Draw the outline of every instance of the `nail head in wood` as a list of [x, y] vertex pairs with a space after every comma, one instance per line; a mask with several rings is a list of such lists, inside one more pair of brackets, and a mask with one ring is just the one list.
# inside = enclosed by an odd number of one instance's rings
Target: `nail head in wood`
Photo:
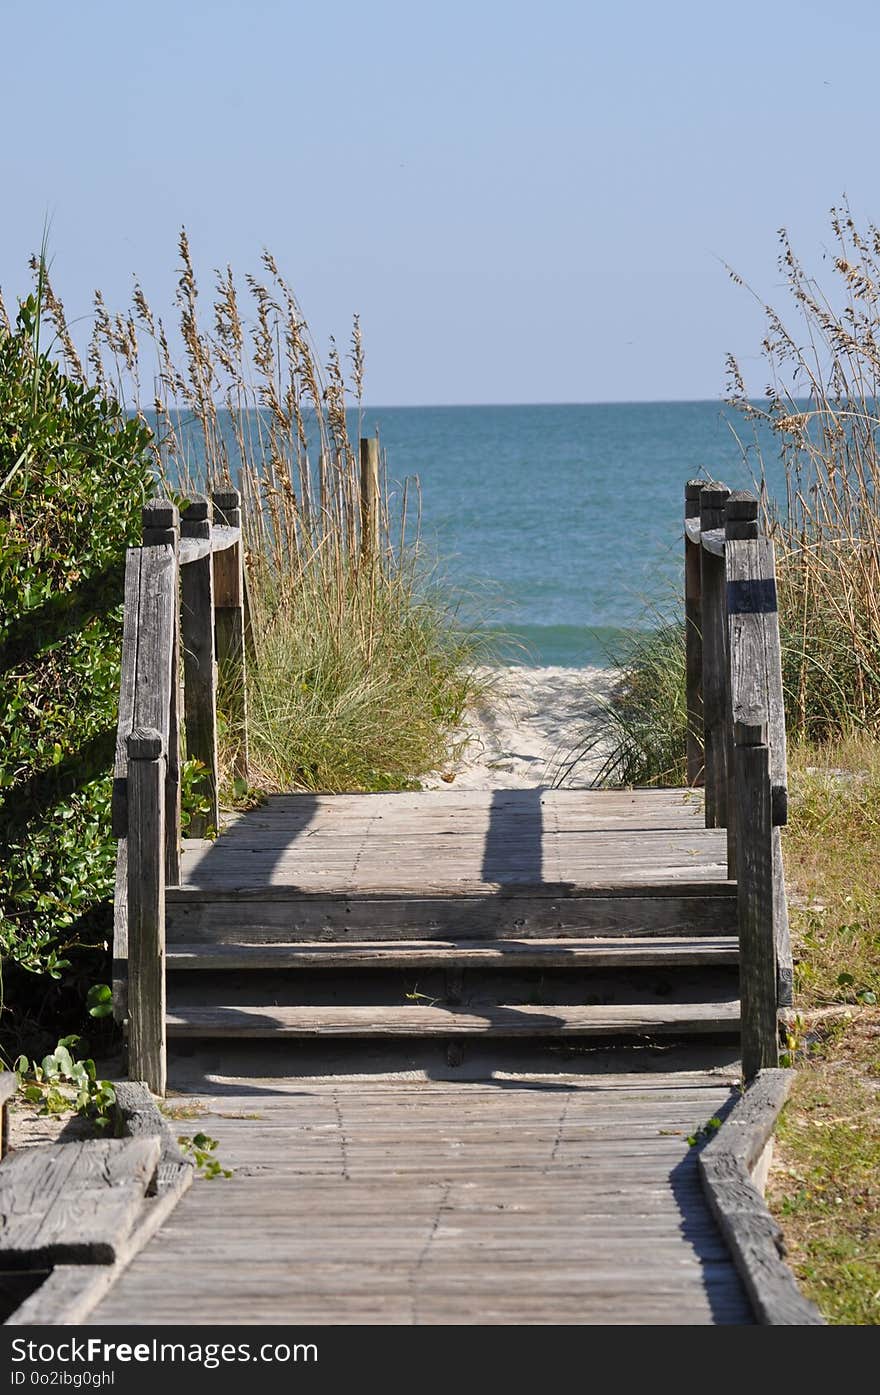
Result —
[[158, 730], [151, 728], [136, 728], [128, 735], [126, 743], [129, 760], [156, 760], [162, 755], [163, 747], [162, 737]]

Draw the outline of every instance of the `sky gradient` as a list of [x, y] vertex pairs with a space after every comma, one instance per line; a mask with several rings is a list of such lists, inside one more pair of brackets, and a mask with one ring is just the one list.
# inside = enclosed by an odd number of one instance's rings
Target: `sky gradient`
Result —
[[54, 281], [71, 318], [89, 315], [91, 289], [100, 285], [113, 308], [125, 303], [135, 272], [156, 308], [166, 309], [173, 295], [177, 230], [185, 223], [206, 289], [215, 265], [253, 271], [266, 244], [294, 286], [319, 343], [332, 332], [345, 343], [353, 311], [362, 316], [367, 356], [367, 400], [383, 404], [710, 399], [724, 391], [724, 353], [736, 351], [759, 391], [761, 315], [747, 293], [731, 284], [721, 262], [731, 263], [765, 298], [777, 295], [776, 230], [785, 223], [804, 258], [820, 267], [829, 207], [846, 192], [857, 219], [880, 218], [876, 62], [880, 9], [858, 0], [836, 15], [825, 0], [744, 1], [734, 8], [695, 3], [445, 2], [443, 6], [339, 0], [331, 7], [267, 0], [151, 0], [150, 5], [5, 1], [0, 7], [3, 202], [0, 220], [0, 285], [10, 301], [27, 286], [26, 262], [49, 216]]

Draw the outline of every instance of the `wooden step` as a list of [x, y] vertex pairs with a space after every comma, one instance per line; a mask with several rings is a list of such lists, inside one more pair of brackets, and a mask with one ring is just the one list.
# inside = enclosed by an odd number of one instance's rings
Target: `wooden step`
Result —
[[715, 883], [669, 884], [646, 888], [549, 886], [506, 888], [492, 892], [446, 891], [442, 894], [345, 892], [303, 892], [294, 885], [237, 891], [184, 887], [168, 888], [166, 895], [167, 944], [292, 942], [499, 939], [538, 939], [591, 936], [614, 937], [729, 935], [737, 933], [736, 883], [724, 881]]
[[325, 1006], [190, 1006], [180, 1004], [167, 1014], [167, 1031], [172, 1037], [275, 1037], [298, 1038], [343, 1037], [371, 1038], [487, 1036], [498, 1037], [536, 1037], [666, 1035], [731, 1032], [739, 1029], [739, 1004], [733, 1000], [720, 1002], [548, 1007], [525, 1004], [513, 1007], [501, 1005], [463, 1011], [433, 1006], [353, 1007]]
[[232, 970], [357, 968], [500, 967], [522, 968], [537, 967], [619, 968], [736, 965], [740, 956], [736, 936], [615, 938], [597, 937], [588, 940], [564, 939], [502, 940], [447, 940], [361, 941], [340, 944], [304, 942], [263, 944], [243, 943], [173, 945], [167, 950], [167, 970]]

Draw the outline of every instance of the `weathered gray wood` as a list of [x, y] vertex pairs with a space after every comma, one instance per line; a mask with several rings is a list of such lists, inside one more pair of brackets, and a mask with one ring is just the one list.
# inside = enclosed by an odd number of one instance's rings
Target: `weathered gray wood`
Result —
[[649, 1005], [592, 1005], [563, 1007], [523, 1004], [515, 1007], [491, 1006], [469, 1011], [451, 1011], [436, 1007], [339, 1007], [256, 1005], [246, 1008], [224, 1006], [200, 1007], [178, 1002], [168, 1014], [169, 1036], [276, 1037], [421, 1037], [440, 1036], [547, 1037], [687, 1034], [735, 1031], [739, 1025], [739, 1004], [726, 1002]]
[[164, 1094], [166, 1081], [164, 944], [165, 940], [165, 783], [163, 739], [156, 729], [136, 728], [128, 738], [129, 774], [128, 895], [129, 971], [129, 1057], [131, 1074], [147, 1083], [157, 1094]]
[[[278, 1083], [251, 1079], [215, 1100], [198, 1095], [207, 1112], [194, 1125], [218, 1138], [218, 1157], [236, 1170], [230, 1182], [195, 1187], [158, 1243], [143, 1252], [93, 1314], [95, 1323], [179, 1321], [196, 1309], [202, 1321], [303, 1323], [402, 1322], [588, 1323], [593, 1322], [750, 1322], [751, 1313], [731, 1260], [726, 1255], [702, 1192], [687, 1134], [727, 1104], [730, 1090], [709, 1078], [682, 1080], [663, 1074], [614, 1080], [595, 1074], [583, 1089], [572, 1079], [546, 1089], [508, 1079], [483, 1086], [434, 1082], [298, 1081], [295, 1094], [280, 1096]], [[196, 1249], [209, 1256], [205, 1266], [191, 1265]]]
[[360, 439], [360, 491], [361, 513], [361, 549], [364, 560], [368, 562], [376, 558], [379, 544], [379, 443], [376, 437]]
[[127, 832], [127, 789], [126, 784], [128, 765], [126, 739], [134, 724], [139, 619], [141, 596], [141, 563], [143, 552], [141, 548], [128, 548], [126, 554], [120, 689], [115, 756], [112, 807], [112, 833], [118, 839], [125, 839]]
[[[243, 549], [240, 539], [224, 550], [212, 554], [215, 616], [215, 650], [218, 667], [218, 700], [225, 715], [234, 749], [233, 772], [236, 778], [247, 779], [249, 766], [247, 716], [247, 684], [244, 612]], [[217, 525], [241, 529], [241, 495], [236, 489], [212, 492], [214, 515]]]
[[112, 963], [113, 1017], [119, 1023], [125, 1022], [128, 1014], [128, 861], [127, 839], [121, 839], [117, 846], [117, 853], [114, 897]]
[[762, 1069], [778, 1066], [778, 1039], [772, 838], [769, 750], [766, 744], [766, 726], [736, 722], [735, 768], [739, 843], [738, 913], [740, 944], [740, 987], [742, 1006], [742, 1056], [744, 1077], [749, 1081]]
[[237, 544], [241, 538], [241, 527], [230, 527], [223, 525], [214, 525], [208, 534], [191, 534], [187, 536], [182, 536], [179, 545], [179, 565], [184, 567], [208, 557], [213, 553], [223, 551]]
[[66, 1262], [113, 1263], [120, 1245], [132, 1228], [145, 1193], [158, 1165], [161, 1146], [157, 1137], [127, 1140], [104, 1139], [48, 1145], [15, 1151], [6, 1158], [0, 1168], [0, 1259], [5, 1267], [31, 1267]]
[[[704, 752], [705, 818], [707, 827], [727, 827], [727, 728], [729, 704], [725, 598], [725, 557], [701, 548], [701, 607], [702, 619]], [[730, 491], [722, 484], [703, 485], [700, 496], [701, 530], [703, 534], [724, 525], [724, 507]]]
[[[187, 757], [201, 761], [205, 768], [204, 775], [194, 786], [209, 803], [208, 815], [191, 815], [189, 837], [204, 837], [209, 827], [217, 828], [219, 824], [216, 667], [214, 625], [213, 567], [210, 550], [204, 557], [186, 566], [181, 575], [181, 631], [184, 666], [184, 708]], [[210, 504], [207, 498], [191, 501], [182, 518], [182, 538], [209, 541], [212, 529]]]
[[792, 1272], [785, 1263], [781, 1230], [769, 1213], [753, 1177], [790, 1088], [794, 1072], [769, 1069], [761, 1071], [699, 1158], [700, 1177], [712, 1210], [729, 1245], [759, 1323], [778, 1325], [823, 1325], [824, 1321], [815, 1306], [801, 1295]]
[[[787, 756], [773, 541], [763, 538], [750, 539], [743, 536], [730, 541], [727, 554], [732, 706], [734, 721], [767, 722], [770, 748], [771, 808], [773, 823], [773, 863], [774, 933], [776, 942], [778, 999], [780, 1006], [792, 1003], [793, 967], [779, 825], [787, 820]], [[740, 526], [744, 529], [748, 521], [740, 520]]]
[[730, 964], [738, 963], [738, 942], [735, 936], [693, 937], [568, 940], [500, 940], [486, 941], [450, 940], [387, 942], [262, 944], [219, 944], [171, 945], [166, 951], [167, 970], [323, 968], [359, 968], [500, 965], [523, 967], [573, 967], [583, 965], [596, 967], [683, 966]]
[[690, 935], [734, 933], [737, 925], [737, 897], [735, 887], [718, 896], [633, 895], [603, 896], [458, 896], [447, 894], [431, 898], [406, 892], [398, 897], [357, 895], [297, 895], [295, 888], [274, 888], [275, 894], [168, 889], [166, 914], [169, 942], [239, 942], [375, 940], [511, 937], [525, 939], [590, 935]]
[[690, 786], [702, 785], [704, 770], [702, 672], [703, 663], [701, 589], [701, 555], [699, 539], [692, 541], [687, 531], [687, 523], [693, 520], [699, 527], [701, 481], [689, 481], [685, 489], [685, 622], [686, 662], [687, 760], [687, 779]]

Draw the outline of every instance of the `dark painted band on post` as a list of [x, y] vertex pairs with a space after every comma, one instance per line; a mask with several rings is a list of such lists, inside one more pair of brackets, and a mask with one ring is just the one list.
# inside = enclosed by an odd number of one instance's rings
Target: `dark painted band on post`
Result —
[[727, 609], [729, 615], [762, 614], [775, 614], [778, 609], [778, 599], [775, 578], [759, 578], [746, 580], [732, 580], [727, 582]]

